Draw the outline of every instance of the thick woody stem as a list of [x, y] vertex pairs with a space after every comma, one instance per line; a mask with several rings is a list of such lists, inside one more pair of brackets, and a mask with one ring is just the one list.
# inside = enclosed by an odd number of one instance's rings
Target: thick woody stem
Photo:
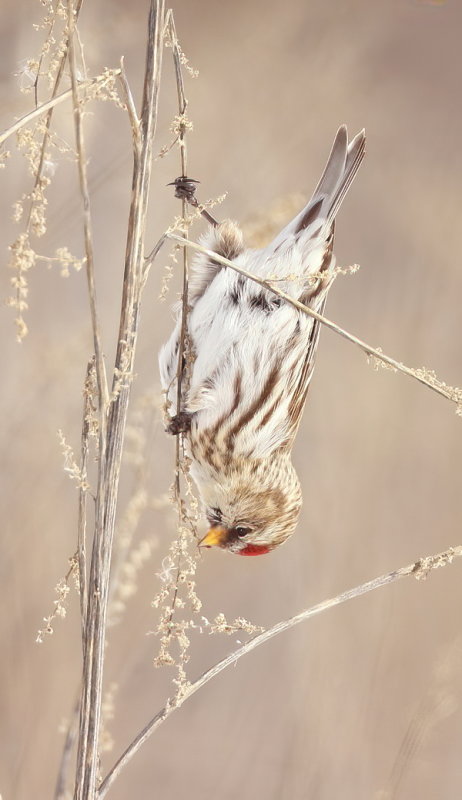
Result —
[[112, 394], [107, 422], [107, 442], [104, 452], [100, 452], [99, 479], [96, 507], [96, 521], [88, 588], [88, 599], [78, 753], [76, 782], [74, 800], [95, 800], [98, 769], [98, 748], [101, 711], [104, 655], [109, 579], [122, 452], [138, 330], [144, 259], [144, 244], [152, 159], [152, 144], [156, 126], [162, 55], [162, 39], [164, 27], [164, 0], [151, 0], [148, 27], [147, 57], [139, 135], [141, 146], [134, 148], [134, 162], [125, 263], [121, 313]]

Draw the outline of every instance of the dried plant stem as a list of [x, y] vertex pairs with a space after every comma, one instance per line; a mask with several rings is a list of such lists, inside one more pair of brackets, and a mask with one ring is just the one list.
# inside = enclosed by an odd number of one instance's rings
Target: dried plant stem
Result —
[[75, 793], [74, 800], [94, 800], [96, 793], [99, 730], [101, 713], [103, 669], [110, 568], [122, 451], [135, 354], [142, 283], [144, 243], [152, 158], [152, 143], [157, 120], [157, 109], [162, 57], [162, 38], [164, 27], [164, 0], [151, 0], [148, 27], [148, 40], [142, 108], [140, 120], [140, 146], [134, 148], [134, 164], [126, 250], [121, 314], [111, 402], [107, 422], [107, 437], [104, 451], [100, 451], [98, 490], [96, 505], [96, 520], [89, 580], [82, 691], [80, 714], [80, 725]]
[[66, 800], [67, 797], [68, 777], [71, 765], [72, 755], [79, 728], [79, 715], [80, 697], [78, 696], [74, 704], [71, 714], [71, 718], [66, 733], [55, 789], [54, 800]]
[[76, 144], [79, 179], [83, 205], [83, 220], [86, 260], [86, 269], [92, 324], [95, 358], [95, 362], [101, 418], [101, 422], [105, 417], [108, 400], [108, 391], [101, 340], [100, 326], [98, 321], [92, 233], [91, 210], [87, 176], [85, 144], [82, 123], [82, 116], [78, 92], [78, 84], [76, 74], [75, 34], [75, 21], [72, 0], [68, 0], [68, 18], [69, 38], [68, 42], [71, 83], [73, 101]]
[[[177, 372], [177, 414], [181, 414], [181, 406], [183, 394], [183, 385], [186, 341], [188, 312], [188, 257], [187, 249], [183, 247], [183, 274], [181, 320], [179, 340]], [[178, 99], [178, 107], [179, 119], [184, 118], [187, 107], [187, 101], [184, 90], [180, 53], [172, 10], [168, 10], [166, 17], [166, 26], [170, 34], [175, 71]], [[176, 436], [175, 451], [175, 473], [174, 490], [178, 513], [178, 521], [179, 531], [183, 523], [183, 502], [181, 496], [181, 458], [183, 446], [183, 434]], [[178, 142], [180, 155], [181, 175], [187, 175], [187, 151], [185, 138], [186, 127], [180, 123]], [[177, 557], [175, 586], [172, 598], [169, 623], [172, 623], [176, 605], [181, 567], [181, 548]], [[187, 203], [184, 197], [182, 203], [182, 219], [186, 220], [187, 208]], [[185, 223], [183, 235], [187, 238], [187, 227]]]
[[120, 60], [121, 66], [119, 72], [118, 70], [119, 79], [122, 89], [126, 106], [130, 121], [133, 139], [133, 145], [136, 150], [139, 151], [141, 143], [140, 134], [140, 123], [131, 89], [126, 75], [124, 63], [124, 59], [123, 56]]
[[[30, 123], [34, 119], [51, 110], [64, 101], [72, 97], [72, 88], [53, 97], [49, 100], [39, 105], [31, 111], [24, 115], [0, 135], [0, 145], [19, 130]], [[79, 92], [106, 80], [106, 76], [103, 76], [79, 82], [78, 87]], [[120, 75], [120, 69], [114, 70], [114, 76]]]
[[[188, 309], [188, 266], [187, 249], [183, 247], [183, 276], [181, 322], [179, 341], [177, 372], [177, 414], [181, 413], [181, 403], [183, 392], [182, 381], [184, 372], [183, 367], [187, 325]], [[187, 108], [187, 101], [185, 96], [178, 42], [172, 11], [168, 10], [166, 20], [166, 27], [168, 27], [171, 39], [178, 97], [178, 109], [180, 118], [184, 116]], [[182, 444], [182, 435], [176, 438], [176, 474], [175, 487], [176, 497], [179, 508], [181, 525], [180, 471], [180, 452]], [[185, 137], [186, 130], [185, 126], [180, 126], [178, 141], [180, 154], [181, 174], [187, 176], [187, 153]], [[182, 198], [182, 216], [184, 221], [186, 216], [187, 208], [186, 200]], [[186, 231], [183, 236], [187, 238]]]
[[307, 609], [288, 619], [280, 622], [249, 640], [248, 642], [206, 671], [186, 689], [185, 694], [174, 704], [168, 704], [156, 714], [131, 743], [106, 776], [97, 792], [99, 800], [103, 798], [121, 771], [146, 741], [162, 723], [188, 699], [218, 674], [258, 647], [277, 635], [321, 613], [355, 598], [412, 575], [419, 579], [425, 578], [431, 570], [450, 564], [454, 559], [462, 556], [462, 544], [435, 555], [423, 558], [413, 563], [375, 578]]
[[[86, 503], [88, 487], [86, 482], [89, 444], [89, 421], [92, 414], [90, 388], [94, 366], [94, 357], [88, 362], [85, 381], [81, 440], [80, 467], [81, 484], [79, 490], [77, 552], [79, 583], [79, 593], [81, 617], [82, 645], [82, 654], [85, 650], [85, 631], [87, 595], [86, 554]], [[55, 790], [54, 800], [66, 800], [68, 777], [70, 769], [72, 752], [76, 741], [79, 725], [80, 693], [78, 693], [72, 711], [65, 738]]]
[[77, 552], [79, 575], [79, 590], [82, 636], [82, 654], [85, 648], [85, 631], [87, 604], [87, 581], [86, 558], [86, 503], [88, 487], [86, 482], [89, 444], [90, 420], [92, 413], [90, 390], [91, 378], [94, 367], [94, 357], [88, 362], [84, 391], [83, 418], [82, 422], [80, 464], [81, 482], [79, 490], [78, 527], [77, 546]]
[[454, 403], [460, 408], [462, 401], [462, 392], [460, 397], [455, 397], [457, 390], [451, 392], [451, 388], [443, 385], [436, 385], [423, 375], [419, 375], [417, 370], [406, 366], [385, 354], [379, 349], [373, 347], [336, 324], [324, 316], [293, 298], [269, 282], [247, 271], [233, 262], [196, 243], [172, 233], [167, 233], [166, 238], [209, 256], [213, 260], [228, 267], [277, 295], [299, 310], [317, 320], [325, 326], [352, 343], [358, 346], [369, 357], [375, 358], [397, 371], [401, 372], [418, 381], [440, 395]]
[[[45, 158], [45, 154], [48, 141], [52, 118], [54, 110], [52, 106], [47, 113], [45, 124], [45, 132], [43, 136], [39, 161], [36, 174], [32, 196], [34, 196], [36, 190], [40, 184], [42, 179], [42, 174]], [[60, 61], [55, 80], [52, 93], [52, 99], [57, 96], [59, 88], [64, 71], [68, 53], [68, 42], [63, 55]], [[28, 233], [31, 225], [34, 201], [31, 201], [26, 226]], [[82, 6], [83, 0], [77, 0], [74, 12], [74, 18], [76, 22]]]

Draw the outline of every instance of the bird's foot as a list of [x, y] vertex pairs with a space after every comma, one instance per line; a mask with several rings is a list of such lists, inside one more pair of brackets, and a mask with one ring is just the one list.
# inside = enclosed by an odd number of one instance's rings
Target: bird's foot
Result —
[[174, 435], [178, 435], [182, 433], [187, 433], [190, 431], [192, 414], [185, 411], [183, 411], [172, 417], [168, 424], [166, 428], [166, 432]]

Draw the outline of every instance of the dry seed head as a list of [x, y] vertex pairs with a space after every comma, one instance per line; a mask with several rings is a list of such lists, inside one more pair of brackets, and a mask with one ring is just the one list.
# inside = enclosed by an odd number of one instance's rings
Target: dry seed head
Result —
[[82, 103], [92, 100], [100, 100], [104, 102], [111, 102], [120, 109], [126, 111], [126, 105], [121, 98], [118, 89], [118, 77], [120, 70], [112, 69], [106, 67], [101, 74], [93, 78], [91, 82], [86, 84], [83, 88], [83, 96]]
[[199, 74], [199, 71], [191, 66], [188, 59], [182, 50], [179, 42], [177, 38], [173, 38], [174, 36], [169, 20], [166, 26], [164, 36], [165, 48], [174, 48], [177, 50], [180, 63], [187, 71], [192, 78], [197, 78]]
[[70, 591], [69, 582], [70, 579], [78, 569], [76, 556], [69, 559], [71, 565], [67, 575], [59, 580], [55, 587], [55, 592], [57, 595], [57, 599], [53, 601], [54, 609], [49, 616], [42, 618], [46, 625], [37, 632], [36, 643], [43, 643], [45, 636], [54, 634], [53, 622], [57, 617], [64, 618], [67, 612], [66, 605], [68, 595]]
[[89, 490], [89, 485], [86, 479], [86, 473], [83, 473], [76, 461], [72, 447], [67, 442], [61, 429], [58, 430], [58, 435], [64, 459], [64, 470], [70, 479], [75, 481], [78, 489], [85, 491]]
[[[396, 373], [398, 370], [395, 366], [384, 361], [378, 356], [374, 354], [367, 354], [367, 362], [372, 365], [373, 371], [377, 371], [380, 369], [391, 371]], [[382, 352], [382, 348], [377, 346], [376, 350], [380, 353]]]
[[183, 113], [175, 116], [173, 120], [170, 125], [170, 130], [178, 137], [182, 138], [187, 131], [193, 131], [193, 123], [188, 117], [186, 112]]
[[36, 259], [36, 252], [31, 248], [28, 235], [23, 232], [9, 248], [11, 253], [11, 257], [8, 265], [15, 273], [10, 281], [15, 293], [8, 298], [7, 302], [9, 306], [16, 309], [18, 313], [15, 322], [17, 330], [17, 341], [21, 342], [27, 334], [27, 328], [23, 316], [23, 312], [28, 308], [27, 297], [28, 293], [27, 272], [34, 266]]
[[457, 554], [455, 548], [449, 548], [448, 550], [435, 556], [426, 557], [419, 560], [413, 570], [414, 577], [418, 580], [425, 580], [431, 571], [445, 566], [452, 563], [453, 559]]
[[11, 152], [7, 150], [0, 150], [0, 169], [2, 169], [6, 167], [6, 162], [11, 156]]

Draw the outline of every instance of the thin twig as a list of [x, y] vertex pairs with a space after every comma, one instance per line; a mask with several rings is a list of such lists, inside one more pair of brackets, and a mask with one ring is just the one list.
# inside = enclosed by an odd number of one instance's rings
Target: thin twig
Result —
[[95, 354], [95, 366], [98, 389], [99, 423], [99, 448], [98, 481], [95, 515], [95, 525], [90, 576], [87, 597], [83, 636], [83, 671], [80, 704], [80, 713], [75, 792], [75, 800], [93, 800], [96, 787], [99, 727], [101, 708], [102, 655], [97, 653], [92, 633], [95, 619], [99, 617], [103, 579], [95, 555], [105, 534], [104, 525], [107, 427], [108, 391], [97, 311], [91, 221], [90, 202], [86, 170], [86, 160], [80, 107], [77, 88], [75, 45], [74, 41], [75, 27], [75, 13], [72, 0], [67, 0], [69, 37], [68, 42], [70, 74], [74, 108], [74, 116], [80, 188], [83, 202], [83, 214], [86, 257], [86, 268]]
[[[34, 198], [37, 189], [40, 185], [42, 180], [42, 175], [45, 159], [45, 153], [50, 133], [51, 123], [54, 109], [52, 106], [47, 113], [45, 124], [45, 129], [40, 150], [39, 162], [37, 168], [33, 191], [31, 193], [31, 197]], [[57, 96], [60, 84], [63, 76], [68, 54], [69, 41], [67, 41], [58, 67], [52, 92], [52, 99]], [[32, 220], [32, 213], [36, 201], [32, 198], [29, 208], [26, 226], [28, 234], [29, 232]], [[75, 23], [77, 20], [84, 0], [77, 0], [74, 15]]]
[[[41, 72], [42, 65], [45, 57], [45, 52], [43, 48], [39, 58], [35, 79], [33, 84], [35, 105], [38, 106], [38, 88]], [[57, 4], [53, 11], [52, 19], [46, 38], [46, 42], [49, 42], [52, 36], [54, 27], [57, 19], [57, 13], [58, 9]]]
[[71, 758], [79, 727], [79, 717], [80, 695], [78, 694], [71, 713], [71, 718], [66, 733], [55, 789], [54, 800], [65, 800], [68, 796], [67, 792], [68, 786], [68, 776], [71, 764]]
[[82, 422], [80, 463], [81, 483], [79, 491], [78, 527], [77, 546], [77, 553], [79, 573], [79, 590], [82, 636], [82, 653], [84, 652], [85, 646], [86, 612], [87, 608], [87, 586], [86, 563], [86, 502], [88, 487], [86, 480], [89, 444], [90, 422], [93, 410], [91, 403], [90, 389], [92, 380], [92, 373], [95, 368], [94, 357], [88, 362], [84, 389], [83, 418]]
[[[34, 119], [49, 111], [59, 104], [72, 97], [72, 88], [71, 88], [53, 97], [35, 108], [20, 118], [0, 135], [0, 145], [16, 132], [28, 124]], [[78, 87], [79, 92], [106, 80], [106, 76], [100, 76], [95, 78], [79, 82]], [[120, 76], [121, 71], [118, 69], [113, 71], [115, 76]]]
[[[168, 28], [171, 40], [175, 71], [179, 110], [179, 115], [182, 116], [186, 113], [188, 103], [185, 94], [183, 77], [181, 65], [181, 57], [178, 39], [172, 10], [167, 11], [166, 20], [166, 28]], [[180, 130], [180, 136], [183, 140], [183, 144], [180, 144], [180, 148], [184, 147], [184, 132]], [[185, 163], [182, 163], [183, 173], [181, 174], [186, 175]]]
[[435, 384], [419, 370], [408, 367], [368, 344], [339, 326], [335, 323], [311, 308], [301, 303], [275, 286], [270, 282], [250, 273], [237, 264], [198, 244], [172, 233], [167, 233], [166, 238], [207, 255], [216, 262], [230, 268], [282, 298], [300, 311], [312, 317], [336, 333], [359, 347], [368, 357], [372, 357], [390, 366], [393, 370], [401, 372], [418, 381], [440, 395], [456, 404], [458, 409], [462, 409], [462, 390], [448, 385], [435, 379]]
[[[187, 249], [183, 247], [183, 275], [181, 321], [179, 337], [177, 372], [177, 404], [176, 413], [180, 416], [183, 393], [183, 383], [186, 361], [185, 352], [187, 333], [188, 309], [188, 285], [189, 281]], [[175, 71], [178, 100], [178, 113], [180, 119], [184, 118], [188, 104], [185, 94], [181, 63], [180, 50], [174, 22], [173, 11], [169, 10], [166, 16], [166, 25], [170, 38]], [[180, 531], [183, 522], [183, 502], [181, 496], [181, 469], [183, 442], [183, 434], [181, 433], [176, 437], [175, 446], [175, 473], [174, 490], [178, 513], [178, 526]], [[181, 175], [187, 175], [187, 150], [185, 136], [187, 129], [185, 125], [180, 122], [178, 138], [180, 157]], [[179, 578], [181, 569], [182, 551], [180, 547], [177, 558], [176, 575], [168, 624], [170, 629], [175, 610], [179, 587]], [[187, 210], [186, 198], [182, 198], [182, 217], [185, 221]], [[187, 237], [187, 229], [185, 224], [184, 229], [184, 236]]]
[[167, 238], [167, 234], [165, 232], [160, 238], [156, 244], [147, 257], [145, 257], [143, 265], [143, 278], [142, 276], [143, 286], [145, 284], [151, 267], [157, 255], [161, 249], [165, 242]]
[[52, 98], [46, 102], [38, 106], [28, 113], [23, 116], [1, 134], [0, 135], [0, 145], [20, 129], [31, 122], [35, 118], [41, 115], [72, 96], [72, 89], [68, 89], [62, 93]]
[[78, 91], [78, 84], [76, 74], [75, 33], [75, 21], [72, 0], [68, 0], [69, 56], [70, 75], [74, 110], [74, 119], [80, 188], [83, 204], [83, 221], [86, 257], [86, 270], [92, 323], [96, 373], [97, 379], [101, 420], [105, 416], [108, 400], [108, 392], [97, 307], [93, 245], [90, 199], [87, 178], [85, 145], [82, 122], [82, 117]]
[[135, 104], [124, 66], [124, 58], [122, 57], [120, 61], [121, 67], [119, 73], [119, 78], [124, 96], [124, 98], [131, 125], [133, 140], [135, 149], [139, 152], [141, 143], [140, 132], [140, 120], [137, 113]]
[[[81, 618], [82, 644], [82, 655], [85, 651], [85, 639], [87, 595], [86, 556], [86, 502], [88, 487], [86, 482], [89, 442], [89, 422], [92, 415], [91, 394], [92, 373], [94, 369], [94, 357], [88, 362], [84, 387], [83, 416], [81, 438], [80, 469], [81, 482], [79, 492], [77, 551], [79, 582], [79, 594]], [[71, 713], [71, 718], [66, 733], [55, 790], [54, 800], [63, 800], [66, 796], [68, 778], [73, 748], [76, 741], [79, 724], [80, 693], [79, 691]]]
[[185, 690], [185, 694], [175, 704], [168, 704], [156, 714], [132, 742], [108, 773], [100, 786], [98, 794], [99, 800], [103, 798], [121, 771], [146, 741], [162, 723], [188, 699], [218, 674], [258, 647], [277, 635], [321, 613], [355, 598], [412, 575], [419, 579], [425, 578], [431, 570], [451, 564], [454, 559], [462, 556], [462, 544], [432, 556], [423, 558], [413, 563], [375, 578], [307, 609], [288, 619], [280, 622], [249, 640], [241, 647], [204, 672], [200, 677]]

